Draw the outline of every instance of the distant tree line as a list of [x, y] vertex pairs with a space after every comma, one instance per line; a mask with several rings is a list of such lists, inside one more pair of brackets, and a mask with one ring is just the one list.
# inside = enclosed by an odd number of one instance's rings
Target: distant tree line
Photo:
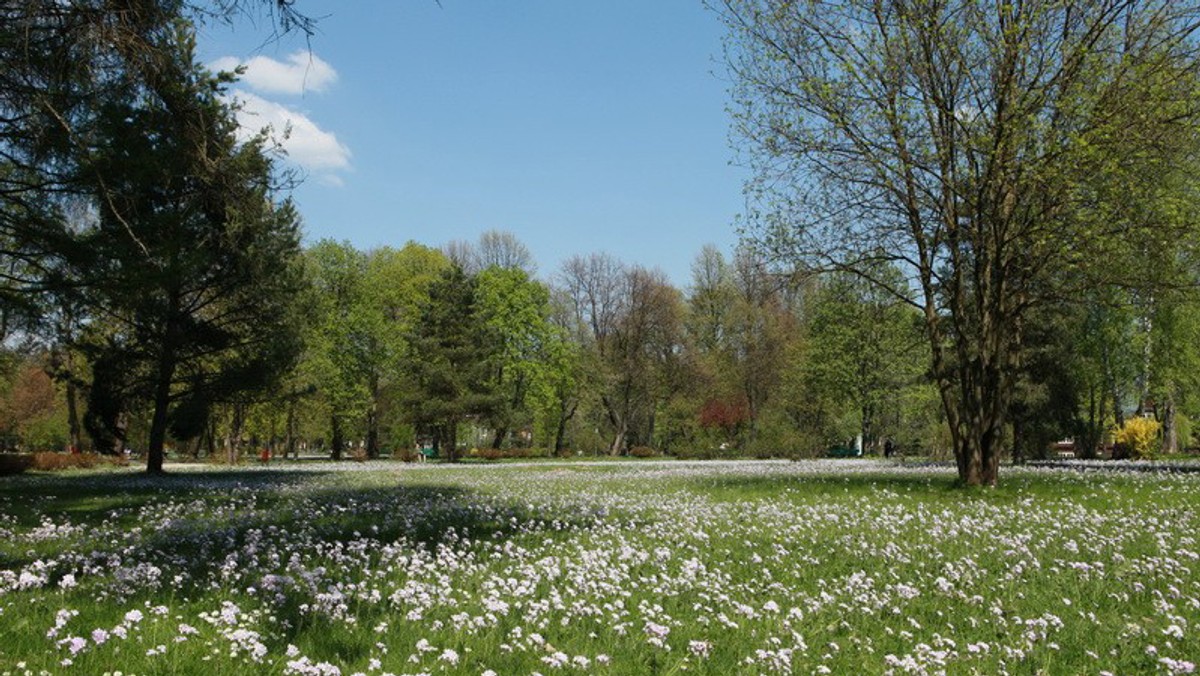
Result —
[[[931, 372], [920, 312], [858, 276], [846, 272], [779, 271], [745, 245], [728, 255], [709, 245], [697, 253], [688, 285], [677, 289], [663, 274], [602, 254], [572, 257], [542, 280], [526, 247], [509, 233], [491, 231], [474, 243], [456, 242], [438, 249], [415, 243], [362, 251], [349, 244], [324, 239], [299, 254], [286, 324], [271, 324], [264, 357], [273, 365], [283, 345], [292, 357], [267, 386], [198, 390], [194, 378], [180, 378], [168, 387], [168, 440], [178, 456], [236, 460], [269, 450], [275, 457], [322, 454], [332, 458], [412, 457], [422, 445], [452, 461], [473, 450], [478, 456], [659, 453], [684, 457], [811, 456], [858, 442], [867, 453], [882, 454], [886, 444], [905, 453], [949, 457], [953, 442]], [[1005, 435], [1015, 458], [1041, 457], [1053, 440], [1074, 436], [1085, 449], [1096, 449], [1127, 416], [1154, 414], [1174, 431], [1161, 440], [1178, 448], [1190, 444], [1198, 400], [1194, 377], [1196, 304], [1189, 296], [1158, 296], [1152, 307], [1124, 299], [1079, 306], [1079, 314], [1059, 314], [1031, 326], [1028, 357]], [[6, 351], [3, 433], [28, 445], [66, 446], [74, 432], [69, 409], [83, 409], [74, 419], [92, 419], [104, 353], [46, 335], [29, 349]], [[143, 384], [141, 397], [115, 398], [124, 427], [118, 444], [141, 449], [154, 442], [156, 402]], [[237, 360], [213, 363], [203, 384], [230, 378], [257, 384]], [[96, 450], [115, 448], [108, 431], [89, 429]], [[902, 285], [900, 270], [882, 264], [872, 275]], [[200, 406], [196, 391], [220, 393]]]

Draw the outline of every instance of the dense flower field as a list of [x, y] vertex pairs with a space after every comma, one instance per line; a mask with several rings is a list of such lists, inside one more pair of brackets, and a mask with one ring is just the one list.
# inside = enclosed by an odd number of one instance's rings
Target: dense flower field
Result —
[[998, 491], [953, 489], [950, 470], [843, 461], [813, 462], [599, 463], [421, 467], [381, 464], [224, 472], [187, 470], [154, 481], [124, 472], [0, 479], [0, 674], [536, 674], [1192, 673], [1200, 652], [1200, 476], [1134, 475], [1043, 470], [1008, 470]]

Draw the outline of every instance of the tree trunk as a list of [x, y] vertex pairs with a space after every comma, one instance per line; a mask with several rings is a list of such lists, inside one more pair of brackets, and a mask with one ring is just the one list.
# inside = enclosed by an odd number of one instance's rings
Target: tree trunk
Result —
[[1103, 405], [1103, 392], [1097, 402], [1097, 389], [1095, 384], [1089, 388], [1088, 420], [1083, 438], [1077, 441], [1076, 449], [1082, 459], [1095, 459], [1097, 454], [1096, 450], [1100, 442], [1099, 422], [1103, 417], [1102, 413]]
[[860, 409], [861, 418], [860, 433], [862, 440], [863, 452], [864, 456], [868, 454], [868, 448], [873, 455], [875, 448], [873, 410], [872, 406], [864, 404]]
[[66, 399], [68, 419], [69, 442], [72, 452], [78, 452], [82, 451], [82, 433], [77, 404], [77, 388], [72, 380], [68, 378], [66, 385]]
[[560, 408], [559, 418], [555, 436], [554, 449], [555, 455], [559, 455], [563, 449], [566, 431], [568, 422], [574, 415], [578, 405], [577, 403], [567, 408], [564, 403]]
[[337, 461], [342, 459], [344, 444], [343, 434], [340, 420], [337, 415], [331, 415], [331, 459]]
[[285, 437], [284, 460], [291, 456], [298, 459], [298, 454], [296, 441], [296, 409], [297, 405], [294, 395], [288, 402], [286, 425], [285, 423]]
[[491, 445], [491, 449], [500, 449], [504, 440], [508, 434], [508, 430], [507, 426], [501, 426], [496, 429]]
[[625, 405], [622, 412], [618, 412], [611, 399], [607, 396], [601, 396], [601, 400], [610, 423], [614, 429], [614, 436], [609, 449], [609, 455], [614, 456], [620, 455], [625, 446], [628, 433], [628, 412], [630, 408], [628, 404], [628, 394], [626, 391]]
[[149, 437], [149, 443], [147, 455], [147, 473], [152, 474], [162, 474], [165, 454], [164, 450], [170, 400], [170, 391], [175, 369], [175, 362], [169, 346], [164, 346], [164, 353], [160, 361], [154, 391], [154, 407]]
[[446, 452], [446, 457], [449, 462], [454, 463], [458, 462], [457, 441], [457, 431], [458, 423], [457, 419], [451, 419], [445, 423], [445, 426], [442, 434], [444, 443], [443, 446]]
[[227, 462], [231, 465], [236, 465], [240, 458], [241, 439], [245, 420], [245, 411], [243, 403], [236, 403], [232, 405], [232, 418], [226, 447], [227, 457]]
[[609, 451], [611, 456], [619, 456], [624, 449], [626, 441], [627, 431], [627, 426], [623, 418], [617, 424], [616, 430]]
[[1002, 436], [999, 432], [998, 421], [985, 419], [985, 416], [977, 414], [970, 429], [961, 437], [956, 445], [955, 451], [960, 483], [969, 486], [996, 486], [998, 475]]
[[215, 458], [216, 454], [217, 433], [216, 428], [216, 422], [213, 416], [210, 415], [206, 428], [205, 440], [207, 453], [209, 458]]
[[381, 391], [378, 376], [372, 375], [370, 383], [371, 397], [371, 403], [367, 418], [366, 456], [371, 459], [378, 459], [380, 454], [379, 443], [379, 418]]
[[379, 427], [377, 411], [374, 409], [368, 413], [367, 420], [366, 454], [369, 459], [376, 459], [380, 456], [379, 443]]
[[1167, 395], [1161, 405], [1162, 417], [1162, 433], [1163, 437], [1161, 450], [1163, 454], [1173, 454], [1179, 452], [1177, 418], [1176, 409], [1173, 396]]
[[116, 415], [113, 425], [113, 432], [112, 446], [109, 452], [110, 454], [124, 457], [127, 443], [128, 428], [129, 424], [127, 412], [122, 411]]

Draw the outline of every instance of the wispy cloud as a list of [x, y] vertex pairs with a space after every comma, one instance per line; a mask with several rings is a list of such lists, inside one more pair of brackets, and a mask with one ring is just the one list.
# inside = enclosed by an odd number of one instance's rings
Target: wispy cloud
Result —
[[337, 139], [336, 135], [323, 129], [305, 114], [276, 102], [268, 100], [250, 92], [234, 91], [231, 96], [239, 103], [238, 122], [246, 138], [268, 127], [272, 138], [281, 144], [291, 161], [305, 169], [316, 172], [330, 172], [349, 168], [351, 153], [348, 147]]
[[208, 65], [215, 71], [233, 71], [240, 65], [244, 65], [246, 69], [240, 80], [245, 85], [257, 91], [268, 94], [300, 95], [307, 91], [322, 92], [337, 81], [338, 75], [332, 66], [311, 52], [302, 50], [289, 55], [284, 62], [262, 55], [243, 61], [231, 56], [221, 57]]
[[230, 56], [220, 58], [208, 64], [213, 71], [233, 71], [241, 65], [245, 65], [245, 71], [229, 94], [230, 100], [237, 102], [239, 109], [237, 115], [242, 137], [248, 138], [268, 128], [269, 135], [286, 153], [290, 163], [314, 174], [321, 184], [336, 187], [343, 185], [343, 179], [336, 173], [350, 168], [351, 151], [332, 132], [322, 128], [309, 116], [292, 106], [273, 100], [277, 96], [295, 96], [310, 92], [323, 92], [337, 81], [337, 73], [331, 65], [309, 51], [297, 51], [282, 61], [260, 55], [246, 60]]

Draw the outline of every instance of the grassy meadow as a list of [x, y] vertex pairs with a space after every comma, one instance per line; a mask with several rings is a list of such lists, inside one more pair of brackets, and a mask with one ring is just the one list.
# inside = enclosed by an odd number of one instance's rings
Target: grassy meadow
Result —
[[1200, 475], [1133, 474], [1007, 469], [997, 490], [966, 491], [954, 487], [952, 470], [850, 460], [799, 462], [646, 462], [424, 466], [378, 463], [216, 470], [182, 467], [153, 480], [127, 470], [0, 478], [0, 674], [396, 674], [1014, 674], [1191, 673], [1200, 644]]

